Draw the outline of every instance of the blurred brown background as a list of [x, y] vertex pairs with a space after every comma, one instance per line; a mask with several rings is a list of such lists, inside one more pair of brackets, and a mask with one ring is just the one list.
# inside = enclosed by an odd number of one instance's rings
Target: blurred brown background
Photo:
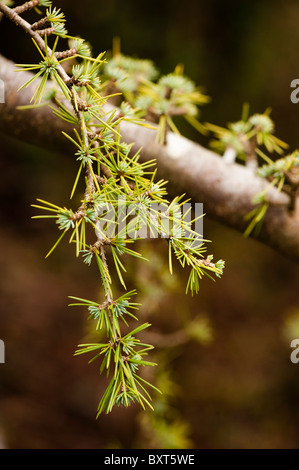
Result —
[[[1, 204], [0, 253], [0, 338], [6, 342], [6, 364], [0, 364], [0, 445], [10, 448], [188, 448], [296, 448], [299, 444], [299, 366], [290, 361], [290, 340], [299, 336], [299, 270], [297, 265], [264, 246], [220, 225], [206, 217], [204, 226], [205, 236], [214, 241], [210, 249], [216, 257], [226, 259], [226, 269], [223, 278], [215, 283], [204, 279], [198, 296], [185, 296], [186, 274], [177, 268], [173, 277], [168, 274], [167, 257], [163, 243], [156, 241], [151, 251], [149, 242], [144, 242], [139, 249], [152, 257], [150, 263], [128, 264], [128, 286], [137, 286], [142, 306], [139, 317], [152, 323], [151, 334], [162, 335], [153, 357], [161, 364], [151, 373], [165, 392], [164, 398], [156, 397], [156, 412], [141, 412], [139, 408], [117, 409], [95, 421], [96, 407], [107, 380], [99, 375], [97, 364], [87, 365], [87, 357], [72, 357], [77, 344], [88, 338], [92, 325], [87, 319], [87, 311], [68, 307], [68, 295], [94, 299], [101, 298], [94, 268], [89, 269], [74, 257], [72, 249], [65, 243], [46, 261], [44, 256], [57, 235], [55, 224], [32, 220], [33, 210], [30, 205], [39, 197], [66, 206], [76, 170], [71, 157], [61, 154], [54, 155], [1, 136], [0, 183]], [[299, 6], [297, 1], [194, 1], [134, 2], [87, 0], [83, 3], [63, 0], [53, 3], [66, 13], [69, 31], [90, 40], [95, 52], [110, 51], [113, 37], [120, 36], [123, 54], [153, 59], [162, 73], [170, 73], [180, 61], [184, 64], [186, 74], [205, 89], [213, 101], [202, 110], [202, 119], [220, 125], [239, 119], [243, 103], [248, 100], [252, 112], [262, 112], [270, 105], [279, 137], [289, 143], [292, 150], [298, 147], [299, 106], [290, 102], [290, 82], [299, 76]], [[17, 62], [28, 63], [36, 60], [30, 39], [4, 19], [0, 24], [0, 53]], [[163, 348], [169, 333], [184, 329], [195, 318], [199, 327], [199, 340], [191, 338], [177, 347]], [[186, 126], [184, 134], [204, 144], [203, 138]]]

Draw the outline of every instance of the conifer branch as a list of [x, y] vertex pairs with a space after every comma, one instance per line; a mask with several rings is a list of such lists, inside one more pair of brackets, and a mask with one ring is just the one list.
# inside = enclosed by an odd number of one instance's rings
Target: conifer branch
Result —
[[[97, 352], [93, 359], [102, 358], [100, 372], [107, 368], [108, 375], [112, 371], [112, 378], [99, 404], [98, 415], [104, 411], [109, 413], [115, 404], [128, 406], [135, 400], [143, 407], [148, 406], [152, 408], [150, 395], [145, 386], [158, 390], [140, 376], [138, 371], [141, 366], [152, 366], [156, 364], [144, 360], [144, 356], [152, 349], [151, 345], [140, 342], [136, 335], [151, 325], [146, 322], [124, 335], [120, 325], [120, 320], [128, 326], [126, 316], [138, 319], [131, 311], [137, 307], [130, 299], [135, 292], [126, 293], [114, 301], [111, 284], [112, 280], [105, 247], [109, 246], [119, 282], [126, 289], [122, 272], [126, 270], [120, 258], [123, 253], [140, 259], [144, 258], [126, 245], [138, 239], [136, 227], [142, 225], [150, 229], [153, 220], [159, 222], [158, 215], [151, 219], [148, 214], [150, 201], [157, 201], [165, 209], [161, 215], [162, 222], [156, 223], [155, 230], [161, 235], [169, 238], [170, 269], [172, 273], [171, 255], [176, 256], [182, 266], [190, 266], [190, 273], [187, 290], [198, 291], [198, 281], [204, 275], [214, 274], [220, 278], [224, 267], [223, 260], [211, 264], [212, 255], [204, 261], [203, 254], [206, 250], [201, 236], [191, 230], [192, 223], [174, 215], [178, 201], [183, 206], [182, 197], [176, 198], [170, 203], [165, 199], [164, 181], [154, 182], [155, 172], [151, 170], [154, 161], [139, 163], [139, 149], [133, 156], [131, 152], [132, 144], [122, 143], [119, 131], [121, 120], [126, 118], [126, 112], [131, 113], [129, 105], [119, 113], [105, 111], [104, 105], [108, 98], [101, 97], [98, 70], [103, 63], [102, 54], [95, 58], [91, 58], [89, 49], [77, 38], [72, 38], [76, 45], [68, 51], [56, 52], [59, 36], [65, 35], [64, 16], [58, 9], [47, 10], [47, 19], [30, 25], [14, 10], [0, 2], [0, 11], [31, 36], [43, 60], [36, 64], [18, 64], [20, 72], [35, 70], [35, 74], [20, 86], [20, 90], [30, 87], [34, 82], [39, 83], [30, 101], [34, 101], [34, 107], [41, 104], [50, 79], [59, 87], [58, 97], [56, 91], [51, 99], [57, 106], [50, 106], [56, 116], [74, 126], [72, 135], [63, 131], [64, 136], [75, 146], [79, 169], [71, 193], [71, 200], [83, 169], [86, 174], [86, 187], [81, 205], [76, 211], [40, 199], [32, 206], [45, 212], [33, 218], [55, 218], [61, 234], [47, 254], [47, 258], [67, 234], [75, 246], [76, 256], [82, 256], [84, 262], [89, 265], [95, 258], [103, 286], [106, 300], [101, 304], [75, 297], [71, 297], [79, 302], [71, 305], [85, 305], [93, 318], [97, 320], [96, 330], [105, 329], [108, 342], [80, 345], [77, 354]], [[130, 210], [124, 215], [125, 227], [111, 237], [103, 233], [101, 223], [110, 227], [115, 221], [101, 214], [101, 210], [107, 211], [111, 204], [114, 214], [123, 216], [123, 208], [129, 206]], [[76, 50], [75, 58], [84, 59], [72, 67], [71, 76], [66, 72], [59, 61], [72, 59], [70, 52]], [[98, 240], [91, 245], [87, 241], [86, 225], [92, 226]], [[20, 13], [36, 5], [27, 3], [16, 10]], [[52, 49], [48, 45], [48, 35], [56, 37]], [[40, 0], [38, 5], [47, 6], [52, 2]], [[168, 229], [163, 226], [166, 222], [172, 226]], [[139, 211], [136, 215], [136, 202]]]
[[[79, 168], [71, 193], [71, 200], [76, 190], [79, 179], [85, 171], [85, 191], [79, 207], [75, 211], [40, 199], [33, 207], [46, 212], [34, 218], [55, 218], [61, 235], [48, 253], [48, 257], [66, 235], [75, 246], [76, 256], [81, 256], [86, 265], [96, 261], [104, 290], [105, 300], [101, 303], [75, 297], [73, 305], [87, 306], [91, 318], [96, 321], [96, 330], [105, 330], [107, 343], [81, 344], [75, 354], [95, 353], [91, 360], [101, 359], [100, 373], [105, 369], [112, 378], [99, 404], [98, 414], [111, 411], [114, 405], [128, 405], [135, 400], [143, 407], [150, 406], [151, 397], [144, 385], [156, 389], [139, 375], [138, 367], [156, 365], [143, 359], [154, 346], [140, 342], [135, 336], [150, 326], [147, 322], [124, 335], [121, 321], [128, 327], [127, 317], [139, 320], [132, 312], [138, 305], [130, 300], [136, 291], [127, 292], [116, 300], [112, 293], [111, 265], [120, 283], [126, 290], [121, 255], [126, 254], [143, 260], [142, 255], [129, 248], [128, 244], [137, 240], [136, 227], [142, 225], [167, 239], [169, 254], [169, 269], [172, 274], [172, 257], [176, 258], [182, 267], [190, 269], [186, 291], [198, 292], [200, 279], [205, 275], [222, 276], [224, 261], [213, 262], [213, 255], [206, 256], [205, 240], [192, 231], [191, 224], [176, 215], [174, 211], [185, 203], [181, 196], [170, 202], [165, 199], [164, 179], [156, 182], [156, 171], [151, 169], [156, 158], [158, 165], [158, 174], [171, 182], [176, 194], [179, 189], [205, 205], [205, 211], [215, 216], [228, 225], [243, 231], [246, 227], [246, 217], [256, 198], [257, 207], [252, 210], [253, 218], [247, 230], [249, 235], [254, 226], [264, 218], [264, 224], [258, 238], [295, 260], [299, 260], [299, 208], [298, 199], [299, 177], [299, 152], [274, 162], [259, 149], [260, 143], [280, 154], [286, 145], [273, 135], [272, 122], [266, 114], [245, 119], [228, 129], [207, 125], [218, 137], [217, 145], [224, 146], [230, 157], [224, 159], [179, 135], [173, 117], [182, 116], [201, 132], [204, 128], [195, 117], [198, 105], [209, 101], [180, 70], [161, 78], [156, 84], [150, 81], [156, 70], [147, 62], [139, 62], [120, 56], [111, 60], [105, 70], [108, 79], [106, 88], [101, 85], [98, 70], [104, 62], [101, 54], [96, 58], [91, 57], [89, 47], [77, 38], [70, 38], [73, 42], [66, 51], [56, 51], [59, 37], [66, 36], [64, 14], [53, 8], [48, 0], [34, 0], [12, 9], [0, 2], [0, 11], [30, 35], [43, 60], [38, 64], [19, 65], [19, 77], [12, 73], [9, 62], [0, 57], [0, 77], [5, 82], [7, 96], [14, 96], [14, 102], [6, 101], [0, 115], [1, 128], [21, 138], [31, 139], [28, 129], [32, 129], [36, 143], [41, 143], [46, 134], [56, 146], [60, 146], [61, 136], [75, 148]], [[114, 213], [121, 212], [119, 201], [123, 202], [125, 207], [135, 205], [125, 216], [125, 231], [110, 236], [103, 233], [100, 224], [113, 224], [108, 215], [101, 215], [101, 210], [112, 206]], [[49, 6], [45, 17], [31, 25], [19, 15], [37, 6]], [[24, 119], [24, 112], [32, 113], [32, 109], [19, 111], [15, 106], [17, 100], [25, 106], [34, 99], [33, 119]], [[118, 89], [122, 92], [124, 100], [118, 109], [108, 104], [108, 99], [118, 95]], [[124, 85], [126, 71], [136, 71], [136, 66], [139, 72], [135, 74], [128, 90]], [[93, 227], [96, 240], [91, 243], [87, 240], [86, 226]], [[157, 120], [158, 131], [141, 119], [142, 115]], [[74, 59], [76, 63], [68, 74], [61, 62]], [[231, 160], [245, 155], [245, 166], [226, 163]], [[158, 213], [151, 211], [150, 203], [156, 200], [164, 209]], [[259, 156], [263, 156], [267, 164], [255, 172]], [[52, 79], [59, 91], [54, 93], [49, 83]], [[48, 35], [55, 38], [52, 48], [48, 46]], [[48, 102], [42, 101], [46, 91], [50, 91]], [[146, 80], [139, 80], [140, 68]], [[126, 231], [135, 233], [130, 239]], [[108, 264], [108, 250], [112, 261]], [[142, 88], [140, 97], [136, 91]]]
[[39, 6], [40, 2], [39, 0], [32, 0], [27, 2], [22, 5], [13, 8], [13, 11], [17, 14], [21, 14], [38, 6]]
[[[141, 162], [155, 158], [159, 177], [168, 180], [168, 192], [173, 195], [180, 191], [191, 197], [194, 201], [204, 203], [204, 213], [243, 234], [247, 224], [244, 218], [254, 207], [252, 203], [253, 197], [267, 187], [267, 183], [253, 174], [249, 169], [237, 163], [228, 164], [217, 154], [188, 139], [170, 132], [167, 145], [163, 147], [156, 142], [156, 131], [133, 123], [123, 121], [120, 125], [120, 131], [124, 142], [134, 142], [133, 151], [142, 148], [140, 155]], [[35, 83], [17, 93], [18, 88], [32, 77], [32, 72], [15, 72], [14, 64], [0, 55], [0, 78], [4, 81], [7, 99], [0, 107], [0, 131], [26, 142], [55, 151], [65, 151], [71, 155], [73, 149], [69, 141], [65, 139], [61, 132], [72, 133], [74, 125], [58, 119], [47, 106], [25, 110], [17, 108], [27, 105], [36, 87]], [[271, 206], [265, 217], [261, 232], [254, 236], [255, 240], [262, 242], [292, 260], [299, 261], [299, 216], [298, 209], [290, 213], [288, 209], [291, 202], [290, 196], [271, 188], [267, 195], [267, 200]], [[109, 105], [105, 105], [108, 112], [113, 108]], [[88, 137], [92, 139], [96, 136], [92, 134]]]

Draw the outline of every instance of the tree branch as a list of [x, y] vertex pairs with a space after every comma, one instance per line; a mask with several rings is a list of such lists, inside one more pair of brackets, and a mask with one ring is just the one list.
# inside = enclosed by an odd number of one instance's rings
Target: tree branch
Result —
[[[252, 198], [263, 189], [267, 183], [253, 175], [252, 171], [239, 164], [228, 164], [218, 155], [187, 139], [169, 132], [166, 146], [161, 146], [155, 142], [156, 131], [129, 123], [124, 121], [121, 125], [121, 132], [123, 140], [128, 143], [134, 142], [134, 151], [142, 147], [140, 159], [144, 161], [155, 158], [157, 163], [158, 176], [169, 181], [168, 191], [177, 195], [182, 192], [191, 197], [193, 201], [203, 203], [205, 213], [230, 227], [243, 232], [247, 224], [244, 218], [252, 208]], [[73, 127], [57, 118], [47, 106], [31, 110], [18, 110], [17, 106], [28, 105], [35, 89], [30, 86], [17, 93], [17, 89], [29, 78], [30, 74], [26, 72], [15, 72], [13, 63], [0, 56], [0, 79], [5, 83], [5, 103], [0, 105], [0, 131], [32, 144], [54, 150], [73, 152], [68, 141], [60, 131], [71, 132]], [[270, 246], [291, 259], [299, 262], [299, 203], [293, 211], [289, 210], [290, 199], [287, 194], [278, 192], [273, 187], [267, 196], [270, 203], [258, 240]]]
[[47, 106], [29, 110], [18, 110], [17, 107], [29, 105], [38, 81], [37, 80], [35, 85], [25, 88], [21, 91], [17, 92], [18, 88], [23, 85], [30, 76], [28, 72], [17, 72], [13, 63], [0, 55], [0, 80], [4, 82], [5, 96], [5, 103], [0, 105], [0, 131], [5, 134], [12, 136], [31, 144], [54, 151], [71, 151], [72, 147], [69, 141], [63, 137], [62, 131], [68, 132], [72, 128], [69, 124], [55, 117], [51, 109]]

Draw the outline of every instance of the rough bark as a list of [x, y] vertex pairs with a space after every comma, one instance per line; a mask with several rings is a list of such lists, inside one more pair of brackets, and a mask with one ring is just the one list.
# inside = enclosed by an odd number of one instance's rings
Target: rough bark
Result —
[[[192, 198], [194, 202], [204, 203], [204, 212], [228, 226], [243, 232], [247, 224], [243, 217], [253, 208], [252, 198], [263, 189], [266, 183], [240, 164], [226, 164], [220, 156], [185, 138], [169, 132], [166, 146], [161, 146], [155, 142], [156, 131], [126, 122], [121, 125], [121, 134], [125, 142], [134, 142], [134, 150], [141, 148], [141, 161], [156, 159], [159, 176], [167, 180], [170, 194], [184, 193]], [[0, 131], [27, 142], [47, 149], [71, 152], [74, 150], [60, 131], [72, 132], [72, 126], [58, 119], [48, 107], [43, 107], [32, 110], [18, 110], [17, 106], [29, 104], [33, 91], [34, 85], [17, 92], [17, 90], [31, 75], [26, 72], [16, 72], [12, 62], [0, 56], [0, 79], [5, 83], [5, 103], [0, 105]], [[270, 207], [266, 215], [258, 240], [270, 246], [291, 259], [299, 261], [299, 203], [292, 212], [288, 209], [289, 196], [272, 189], [269, 193]]]

